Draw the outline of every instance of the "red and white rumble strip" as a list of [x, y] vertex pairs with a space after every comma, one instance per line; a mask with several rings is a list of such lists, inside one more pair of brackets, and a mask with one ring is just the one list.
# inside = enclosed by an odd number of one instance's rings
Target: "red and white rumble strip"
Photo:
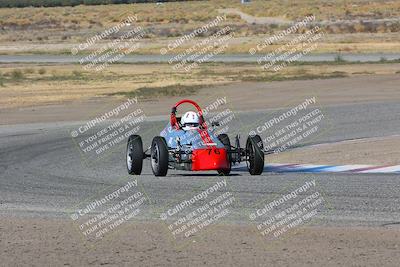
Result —
[[[324, 165], [302, 164], [283, 164], [274, 163], [270, 164], [266, 164], [263, 171], [276, 172], [299, 172], [316, 173], [331, 172], [338, 173], [336, 172], [355, 173], [400, 173], [400, 165], [385, 165], [381, 166], [371, 165]], [[232, 169], [238, 171], [245, 170], [247, 171], [245, 163], [239, 164], [241, 165], [232, 166]]]

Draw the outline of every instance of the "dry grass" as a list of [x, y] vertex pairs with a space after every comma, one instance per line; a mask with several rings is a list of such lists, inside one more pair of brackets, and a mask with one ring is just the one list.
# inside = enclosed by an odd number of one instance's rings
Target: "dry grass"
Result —
[[[377, 38], [370, 34], [360, 34], [361, 36], [348, 41], [348, 37], [344, 38], [340, 35], [325, 35], [324, 39], [317, 46], [313, 53], [400, 53], [400, 35], [395, 36], [393, 34], [381, 34], [382, 39], [377, 41]], [[27, 42], [0, 43], [0, 53], [5, 55], [26, 54], [70, 54], [71, 48], [77, 46], [69, 43], [59, 44], [49, 43], [35, 44]], [[242, 53], [247, 54], [250, 48], [254, 48], [257, 43], [262, 42], [264, 36], [256, 36], [252, 37], [239, 37], [232, 41], [224, 52], [229, 54]], [[140, 42], [140, 47], [135, 52], [135, 54], [151, 54], [160, 55], [160, 49], [166, 47], [166, 39], [147, 39]], [[172, 52], [181, 53], [195, 44], [189, 41]], [[263, 53], [272, 52], [283, 44], [277, 45], [271, 45], [262, 50]], [[87, 50], [87, 53], [92, 52], [99, 48], [101, 44], [94, 46]], [[201, 41], [197, 39], [194, 41]]]
[[[378, 18], [385, 18], [399, 16], [400, 8], [400, 1], [389, 1], [381, 0], [375, 1], [353, 0], [327, 0], [323, 1], [317, 0], [306, 0], [286, 1], [272, 0], [274, 1], [253, 0], [254, 4], [248, 5], [241, 5], [240, 9], [245, 12], [257, 16], [268, 16], [275, 17], [282, 16], [291, 19], [297, 19], [302, 18], [313, 13], [319, 20], [345, 19]], [[221, 2], [228, 3], [232, 1], [223, 1]]]
[[[386, 34], [385, 39], [392, 32], [399, 33], [400, 29], [400, 21], [392, 22], [366, 23], [361, 20], [368, 19], [387, 19], [400, 17], [400, 1], [328, 0], [321, 1], [313, 0], [285, 1], [275, 0], [266, 1], [262, 0], [253, 0], [251, 4], [242, 5], [239, 0], [214, 0], [204, 1], [166, 3], [162, 5], [147, 4], [62, 7], [46, 8], [28, 8], [18, 9], [6, 8], [0, 9], [0, 23], [5, 30], [0, 37], [0, 43], [6, 44], [0, 48], [0, 53], [20, 53], [21, 49], [11, 50], [11, 47], [17, 46], [19, 41], [28, 47], [33, 44], [43, 44], [37, 49], [27, 49], [23, 52], [47, 52], [47, 45], [66, 44], [66, 46], [54, 47], [54, 53], [65, 52], [70, 50], [67, 44], [82, 42], [95, 34], [115, 25], [129, 14], [138, 14], [137, 24], [146, 29], [148, 44], [139, 52], [144, 53], [148, 52], [155, 53], [159, 52], [160, 39], [174, 38], [190, 32], [216, 17], [219, 13], [218, 9], [233, 8], [258, 17], [276, 17], [291, 20], [297, 20], [311, 14], [316, 16], [317, 21], [329, 21], [333, 23], [322, 27], [325, 32], [331, 34], [358, 33], [359, 32], [379, 34]], [[284, 25], [253, 25], [245, 22], [237, 15], [231, 13], [221, 25], [230, 25], [238, 37], [248, 37], [253, 38], [274, 32], [287, 26]], [[226, 52], [248, 52], [246, 42], [237, 42]], [[351, 40], [342, 44], [343, 48], [352, 51], [363, 51], [370, 52], [369, 48], [361, 45], [349, 46], [348, 43], [353, 43]], [[400, 40], [398, 34], [396, 40], [390, 40], [397, 52]], [[365, 35], [359, 42], [374, 42], [373, 37]], [[335, 20], [349, 20], [353, 22], [334, 24]], [[388, 43], [388, 40], [382, 39], [374, 43]], [[320, 51], [338, 51], [331, 47]], [[333, 47], [341, 43], [329, 41]], [[154, 48], [151, 43], [158, 43]], [[384, 45], [378, 48], [386, 49]]]
[[[251, 15], [262, 17], [284, 17], [291, 20], [299, 19], [311, 14], [315, 15], [319, 20], [346, 19], [387, 18], [400, 16], [400, 2], [380, 0], [376, 1], [352, 0], [327, 0], [323, 1], [313, 0], [282, 1], [278, 0], [253, 0], [251, 4], [243, 5], [237, 0], [210, 0], [212, 1], [176, 2], [166, 3], [162, 5], [148, 4], [113, 5], [87, 6], [42, 8], [25, 8], [16, 10], [11, 8], [0, 9], [0, 19], [2, 23], [22, 26], [32, 24], [55, 24], [66, 26], [90, 27], [96, 25], [111, 26], [122, 19], [128, 13], [134, 13], [139, 15], [138, 22], [150, 24], [186, 23], [205, 22], [215, 17], [218, 13], [217, 9], [224, 8], [236, 8]], [[238, 21], [238, 16], [231, 16], [229, 21]]]
[[399, 68], [400, 64], [360, 64], [344, 65], [324, 64], [316, 66], [308, 65], [290, 66], [278, 73], [263, 71], [257, 64], [216, 64], [203, 64], [191, 73], [181, 72], [175, 72], [168, 64], [135, 64], [131, 65], [121, 64], [111, 66], [101, 73], [83, 71], [80, 65], [6, 65], [0, 66], [0, 107], [36, 106], [112, 95], [116, 97], [139, 93], [147, 98], [165, 96], [195, 94], [197, 90], [208, 86], [246, 81], [257, 81], [264, 82], [286, 80], [300, 80], [375, 74], [394, 74]]

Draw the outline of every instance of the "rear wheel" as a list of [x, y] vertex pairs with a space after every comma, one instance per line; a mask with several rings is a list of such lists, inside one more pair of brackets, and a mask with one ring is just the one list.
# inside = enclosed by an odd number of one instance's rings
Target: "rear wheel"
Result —
[[223, 144], [224, 145], [227, 152], [227, 159], [229, 167], [228, 169], [224, 169], [218, 170], [218, 174], [221, 175], [229, 175], [231, 170], [231, 156], [228, 152], [231, 148], [230, 140], [228, 135], [226, 134], [221, 134], [217, 136], [219, 137], [218, 138]]
[[168, 169], [168, 161], [169, 157], [168, 148], [166, 142], [164, 138], [160, 136], [157, 136], [153, 138], [151, 149], [151, 164], [152, 170], [155, 176], [166, 176]]
[[254, 135], [256, 136], [250, 136], [247, 138], [246, 147], [246, 153], [248, 162], [247, 165], [250, 174], [253, 175], [259, 175], [263, 172], [264, 166], [264, 160], [263, 143], [259, 135]]
[[132, 175], [140, 175], [142, 170], [143, 162], [143, 146], [141, 137], [138, 135], [131, 135], [128, 140], [126, 154], [126, 161], [128, 173]]

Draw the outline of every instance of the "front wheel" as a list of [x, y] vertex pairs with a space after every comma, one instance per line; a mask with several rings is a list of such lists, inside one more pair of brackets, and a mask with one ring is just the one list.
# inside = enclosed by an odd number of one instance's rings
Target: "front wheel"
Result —
[[131, 135], [128, 140], [126, 154], [126, 161], [128, 173], [132, 175], [140, 175], [142, 171], [143, 161], [143, 146], [141, 137], [138, 135]]
[[264, 160], [263, 143], [259, 135], [254, 135], [256, 136], [249, 136], [247, 139], [246, 145], [247, 165], [249, 172], [252, 175], [259, 175], [263, 172], [264, 166]]
[[160, 136], [157, 136], [153, 138], [153, 139], [151, 147], [151, 165], [153, 173], [156, 176], [166, 176], [168, 169], [169, 154], [167, 144], [164, 138]]

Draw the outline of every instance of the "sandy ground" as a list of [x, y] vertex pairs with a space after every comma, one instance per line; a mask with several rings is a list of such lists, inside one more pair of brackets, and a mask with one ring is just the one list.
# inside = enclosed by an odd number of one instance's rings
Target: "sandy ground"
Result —
[[[295, 77], [297, 81], [310, 79], [312, 75], [318, 77], [343, 75], [349, 77], [348, 84], [353, 77], [357, 81], [369, 75], [387, 75], [383, 77], [395, 76], [400, 68], [400, 64], [396, 63], [378, 64], [347, 64], [341, 65], [329, 64], [321, 65], [289, 66], [278, 73], [271, 71], [265, 72], [258, 64], [219, 64], [213, 65], [202, 65], [189, 73], [182, 71], [174, 71], [171, 64], [118, 64], [110, 66], [101, 73], [93, 71], [84, 71], [83, 66], [71, 64], [0, 64], [0, 110], [5, 108], [36, 107], [46, 105], [56, 105], [102, 97], [105, 103], [115, 100], [115, 97], [109, 97], [111, 93], [131, 92], [137, 89], [146, 87], [163, 88], [179, 84], [187, 86], [196, 86], [196, 91], [202, 99], [212, 92], [222, 95], [242, 96], [245, 87], [250, 97], [257, 92], [252, 88], [256, 87], [269, 95], [262, 95], [268, 101], [274, 95], [273, 99], [279, 105], [283, 95], [283, 100], [290, 101], [291, 95], [295, 96], [305, 91], [301, 88], [295, 91], [289, 90], [287, 95], [275, 92], [282, 90], [286, 84], [281, 85], [273, 83], [269, 87], [267, 82], [277, 78], [285, 80]], [[339, 91], [343, 96], [361, 94], [365, 89], [357, 87], [359, 83], [353, 85], [353, 89], [345, 94], [341, 89], [335, 88], [334, 92]], [[308, 91], [316, 94], [324, 91], [325, 83], [319, 84], [319, 88], [307, 87]], [[265, 105], [273, 106], [274, 102], [266, 101]], [[197, 92], [202, 88], [211, 89], [204, 92]], [[228, 85], [225, 91], [221, 90], [223, 84]], [[15, 76], [22, 75], [22, 80], [18, 80]], [[245, 83], [241, 81], [252, 81], [258, 83]], [[290, 88], [297, 89], [297, 85], [292, 86], [293, 80]], [[387, 81], [382, 89], [387, 90]], [[354, 92], [360, 88], [362, 92]], [[260, 83], [266, 86], [259, 87]], [[375, 76], [370, 81], [376, 80]], [[280, 90], [275, 90], [276, 85]], [[153, 93], [153, 98], [158, 95]], [[240, 101], [234, 105], [240, 105]], [[169, 96], [175, 95], [170, 92]], [[314, 83], [305, 83], [311, 85]]]
[[251, 226], [221, 225], [214, 226], [207, 232], [199, 233], [194, 242], [183, 245], [170, 239], [165, 225], [158, 223], [137, 223], [129, 222], [114, 233], [95, 243], [87, 241], [73, 226], [72, 221], [57, 219], [43, 219], [1, 218], [1, 254], [0, 258], [3, 266], [19, 266], [23, 265], [38, 266], [72, 266], [98, 266], [102, 265], [119, 266], [199, 266], [207, 265], [218, 266], [333, 266], [398, 266], [397, 260], [400, 255], [399, 245], [400, 231], [394, 227], [370, 228], [349, 228], [313, 227], [301, 228], [297, 232], [287, 233], [283, 240], [279, 240], [268, 243]]
[[395, 165], [399, 164], [400, 152], [396, 148], [400, 147], [400, 136], [389, 136], [391, 137], [366, 138], [355, 140], [337, 142], [337, 143], [324, 144], [299, 148], [268, 156], [268, 162], [273, 163], [288, 163], [311, 164], [325, 164], [340, 165], [355, 164], [378, 165]]
[[[227, 104], [233, 111], [247, 111], [291, 107], [308, 98], [315, 96], [319, 105], [323, 106], [357, 103], [395, 101], [400, 101], [400, 91], [398, 87], [400, 80], [400, 74], [362, 75], [344, 78], [317, 80], [284, 81], [278, 82], [248, 82], [236, 83], [220, 86], [214, 86], [202, 89], [197, 94], [184, 97], [164, 97], [149, 101], [144, 101], [139, 104], [146, 108], [146, 115], [168, 115], [172, 105], [183, 98], [189, 98], [194, 100], [202, 106], [206, 106], [220, 98], [226, 97]], [[50, 105], [30, 107], [12, 108], [0, 108], [0, 124], [10, 124], [83, 120], [90, 119], [89, 114], [95, 114], [99, 110], [111, 109], [123, 103], [126, 99], [111, 97], [92, 97], [92, 98]]]

